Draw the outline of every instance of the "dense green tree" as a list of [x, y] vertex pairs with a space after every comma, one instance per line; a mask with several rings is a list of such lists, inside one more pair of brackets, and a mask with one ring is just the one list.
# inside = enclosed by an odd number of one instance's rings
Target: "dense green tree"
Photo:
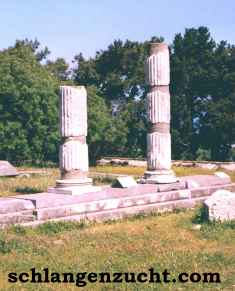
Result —
[[[220, 150], [220, 148], [229, 148], [234, 141], [233, 135], [225, 128], [225, 124], [232, 124], [233, 116], [226, 114], [228, 107], [223, 104], [228, 104], [234, 90], [234, 47], [230, 46], [225, 42], [218, 44], [214, 41], [206, 27], [186, 29], [184, 34], [176, 34], [171, 47], [171, 101], [172, 149], [173, 159], [197, 159], [197, 149], [210, 150], [212, 159], [229, 159], [229, 150]], [[147, 91], [144, 81], [144, 63], [148, 50], [148, 42], [142, 43], [116, 40], [106, 50], [97, 52], [95, 57], [87, 60], [80, 54], [74, 60], [78, 63], [73, 75], [75, 83], [82, 84], [95, 85], [108, 106], [116, 116], [116, 120], [124, 122], [127, 129], [127, 141], [123, 155], [136, 156], [140, 154], [145, 156], [146, 142], [146, 117], [144, 105]], [[221, 138], [213, 139], [212, 129], [216, 129], [213, 125], [216, 119], [218, 124], [220, 118], [224, 119], [224, 125], [219, 127]], [[160, 42], [162, 38], [154, 37], [150, 40]], [[209, 126], [211, 134], [205, 133]], [[220, 106], [225, 109], [218, 112]], [[117, 154], [115, 146], [113, 152]]]
[[173, 153], [174, 157], [178, 158], [181, 156], [183, 158], [191, 159], [195, 158], [195, 153], [199, 145], [197, 126], [199, 116], [198, 105], [211, 94], [212, 84], [211, 80], [214, 73], [214, 50], [216, 45], [207, 28], [203, 27], [199, 27], [198, 29], [186, 29], [184, 35], [180, 34], [176, 34], [175, 38], [171, 47], [171, 83], [172, 105], [172, 127]]
[[105, 141], [107, 148], [102, 154], [133, 156], [143, 156], [146, 150], [146, 118], [145, 105], [146, 88], [144, 80], [144, 61], [146, 57], [148, 49], [148, 42], [142, 43], [128, 41], [124, 42], [117, 40], [104, 51], [97, 52], [95, 58], [85, 60], [81, 53], [74, 58], [77, 65], [73, 75], [75, 83], [93, 85], [97, 87], [99, 94], [103, 97], [108, 108], [112, 115], [109, 121], [111, 125], [107, 133], [110, 137]]
[[98, 157], [99, 158], [103, 155], [123, 154], [125, 152], [127, 140], [127, 134], [128, 130], [124, 121], [118, 116], [113, 116], [110, 110], [106, 104], [104, 98], [100, 96], [96, 87], [95, 86], [91, 86], [86, 89], [88, 89], [88, 135], [89, 153], [91, 162], [94, 163]]
[[57, 160], [58, 136], [58, 98], [57, 93], [58, 83], [40, 62], [35, 52], [30, 45], [18, 41], [15, 46], [0, 52], [0, 138], [1, 142], [0, 149], [0, 159], [5, 159], [13, 161], [20, 160]]
[[65, 81], [69, 80], [69, 78], [70, 72], [68, 63], [62, 58], [58, 58], [54, 61], [52, 61], [48, 60], [46, 64], [46, 68], [57, 80], [61, 81]]
[[80, 53], [75, 59], [77, 63], [77, 68], [74, 72], [74, 81], [80, 84], [95, 84], [107, 101], [115, 101], [115, 102], [132, 99], [143, 96], [144, 84], [144, 72], [143, 67], [147, 49], [147, 43], [141, 44], [143, 43], [134, 42], [127, 40], [124, 44], [121, 40], [117, 40], [104, 51], [97, 52], [95, 58], [91, 58], [86, 61]]
[[37, 61], [42, 62], [40, 61], [45, 61], [50, 53], [50, 52], [47, 46], [43, 48], [40, 47], [40, 43], [37, 39], [33, 40], [30, 40], [26, 38], [27, 39], [21, 40], [16, 40], [15, 46], [16, 48], [21, 47], [29, 47], [34, 54], [37, 60]]
[[131, 157], [146, 157], [146, 143], [147, 127], [147, 123], [145, 103], [145, 98], [138, 100], [131, 100], [125, 104], [119, 114], [119, 118], [124, 121], [125, 121], [125, 125], [127, 129], [127, 139], [126, 146], [125, 155]]
[[[32, 40], [25, 39], [16, 41], [14, 46], [0, 52], [0, 159], [17, 160], [57, 160], [59, 139], [58, 132], [58, 90], [60, 84], [85, 85], [88, 90], [88, 141], [90, 158], [92, 162], [103, 155], [115, 155], [135, 157], [146, 156], [146, 137], [147, 127], [145, 105], [146, 96], [148, 89], [145, 84], [144, 77], [144, 62], [148, 53], [149, 41], [141, 42], [115, 40], [106, 50], [97, 52], [94, 58], [85, 59], [81, 53], [74, 58], [75, 68], [71, 71], [69, 66], [63, 58], [59, 58], [54, 61], [48, 59], [49, 51], [47, 47], [42, 48], [37, 40]], [[216, 43], [211, 36], [209, 30], [205, 27], [186, 29], [184, 33], [176, 35], [170, 48], [171, 64], [171, 108], [172, 154], [174, 159], [199, 159], [203, 157], [210, 157], [215, 160], [228, 160], [231, 156], [231, 144], [235, 144], [235, 117], [234, 113], [235, 103], [235, 47], [224, 41]], [[163, 38], [153, 37], [150, 41], [161, 42]]]

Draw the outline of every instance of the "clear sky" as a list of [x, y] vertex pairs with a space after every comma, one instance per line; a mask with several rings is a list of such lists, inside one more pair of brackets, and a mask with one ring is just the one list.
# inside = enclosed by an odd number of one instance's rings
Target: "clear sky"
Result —
[[207, 26], [210, 30], [212, 35], [216, 41], [225, 40], [231, 43], [235, 44], [235, 0], [0, 0], [0, 50], [14, 44], [16, 39], [22, 39], [26, 38], [33, 39], [37, 38], [43, 46], [47, 45], [50, 50], [52, 58], [59, 57], [65, 57], [70, 62], [77, 53], [82, 52], [85, 57], [93, 56], [97, 50], [105, 49], [114, 39], [127, 39], [139, 41], [147, 40], [154, 36], [163, 36], [168, 43], [172, 41], [176, 33], [183, 32], [185, 28], [202, 26]]

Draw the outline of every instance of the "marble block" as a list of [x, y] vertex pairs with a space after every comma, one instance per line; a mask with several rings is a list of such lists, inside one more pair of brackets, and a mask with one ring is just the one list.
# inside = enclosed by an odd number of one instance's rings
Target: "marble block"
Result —
[[231, 192], [226, 190], [218, 190], [212, 194], [209, 198], [205, 200], [205, 204], [208, 209], [209, 219], [212, 221], [222, 221], [235, 220], [235, 192]]

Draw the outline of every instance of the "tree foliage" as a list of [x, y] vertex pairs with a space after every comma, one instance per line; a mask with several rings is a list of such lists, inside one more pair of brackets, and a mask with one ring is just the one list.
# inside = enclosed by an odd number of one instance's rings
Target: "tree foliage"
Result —
[[58, 102], [57, 91], [58, 83], [39, 62], [37, 55], [30, 45], [18, 41], [15, 46], [0, 52], [0, 137], [1, 143], [0, 154], [0, 158], [13, 161], [22, 160], [33, 160], [37, 159], [44, 160], [53, 160], [57, 159], [58, 135], [57, 125], [58, 121]]
[[235, 141], [234, 129], [235, 124], [234, 111], [235, 72], [234, 61], [234, 47], [229, 45], [223, 41], [217, 44], [212, 38], [207, 28], [203, 27], [196, 29], [186, 29], [184, 35], [177, 34], [172, 44], [171, 67], [172, 80], [171, 84], [172, 100], [172, 117], [173, 139], [173, 153], [175, 158], [182, 157], [192, 159], [197, 158], [196, 153], [199, 148], [211, 151], [211, 158], [214, 160], [224, 160], [229, 159], [230, 155], [231, 144]]
[[[65, 59], [59, 58], [54, 61], [48, 60], [49, 52], [48, 47], [42, 48], [37, 40], [25, 40], [17, 40], [14, 46], [0, 52], [0, 159], [15, 160], [57, 160], [59, 143], [58, 126], [58, 89], [60, 84], [86, 85], [88, 92], [88, 139], [90, 159], [94, 161], [99, 157], [106, 155], [115, 155], [135, 157], [146, 157], [146, 139], [147, 127], [145, 106], [147, 90], [144, 78], [144, 62], [148, 53], [149, 41], [141, 42], [115, 40], [106, 50], [98, 51], [93, 58], [85, 59], [80, 52], [74, 58], [74, 67], [71, 69]], [[235, 47], [223, 40], [217, 44], [206, 27], [186, 29], [184, 33], [176, 34], [170, 47], [171, 67], [171, 111], [172, 155], [174, 159], [200, 159], [205, 157], [215, 160], [229, 160], [232, 156], [231, 145], [235, 143]], [[161, 42], [164, 38], [154, 36], [150, 41]]]

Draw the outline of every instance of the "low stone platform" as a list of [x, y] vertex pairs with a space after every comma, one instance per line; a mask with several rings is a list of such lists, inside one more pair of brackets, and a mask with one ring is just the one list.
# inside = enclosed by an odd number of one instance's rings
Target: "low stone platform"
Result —
[[121, 217], [144, 212], [161, 211], [169, 211], [175, 208], [188, 208], [193, 207], [199, 202], [203, 201], [218, 189], [223, 189], [231, 191], [235, 191], [235, 183], [231, 183], [230, 179], [226, 176], [206, 175], [184, 177], [180, 178], [180, 182], [173, 184], [141, 184], [128, 188], [122, 188], [102, 187], [100, 191], [73, 196], [65, 194], [44, 193], [20, 195], [7, 198], [0, 198], [0, 226], [4, 227], [11, 224], [19, 224], [27, 226], [33, 226], [47, 221], [70, 220], [95, 219], [96, 220], [121, 218]]

